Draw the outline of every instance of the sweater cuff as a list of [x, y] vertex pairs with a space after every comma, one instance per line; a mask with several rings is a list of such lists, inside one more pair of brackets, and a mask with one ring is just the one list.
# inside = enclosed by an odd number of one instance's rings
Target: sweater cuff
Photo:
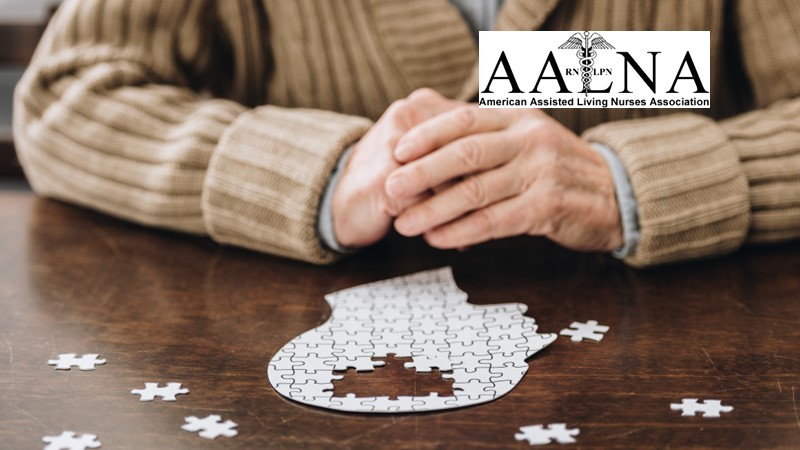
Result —
[[607, 123], [588, 130], [583, 135], [584, 139], [613, 148], [626, 167], [639, 207], [640, 240], [635, 253], [625, 258], [626, 262], [634, 266], [645, 266], [704, 257], [732, 251], [740, 247], [746, 238], [750, 217], [747, 181], [735, 149], [720, 127], [711, 119], [696, 114], [678, 114], [653, 118]]
[[611, 173], [615, 187], [615, 192], [618, 206], [620, 213], [620, 222], [622, 226], [623, 236], [623, 246], [611, 252], [613, 256], [620, 259], [633, 255], [640, 239], [640, 232], [638, 220], [638, 208], [637, 201], [624, 165], [615, 152], [605, 145], [596, 143], [592, 143], [592, 147], [605, 159]]
[[336, 166], [327, 183], [321, 202], [318, 220], [318, 231], [322, 241], [325, 245], [328, 248], [342, 254], [348, 254], [357, 251], [357, 248], [344, 247], [338, 241], [335, 234], [333, 215], [333, 199], [335, 191], [352, 153], [354, 145], [350, 145], [345, 150], [340, 157]]
[[317, 217], [321, 198], [331, 174], [343, 150], [364, 135], [371, 125], [368, 119], [319, 110], [282, 108], [271, 106], [262, 106], [241, 115], [224, 133], [210, 161], [203, 189], [202, 200], [203, 217], [208, 233], [215, 241], [319, 264], [328, 263], [336, 259], [337, 254], [323, 245], [317, 231]]

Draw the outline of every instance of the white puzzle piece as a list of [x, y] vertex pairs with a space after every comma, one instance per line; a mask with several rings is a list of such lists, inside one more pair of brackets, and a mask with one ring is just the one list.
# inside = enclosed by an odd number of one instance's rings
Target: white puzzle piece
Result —
[[186, 423], [181, 428], [186, 431], [193, 432], [199, 432], [199, 436], [208, 439], [214, 439], [220, 436], [233, 437], [237, 435], [238, 431], [234, 428], [238, 426], [234, 421], [228, 420], [222, 423], [220, 415], [210, 415], [201, 419], [195, 416], [190, 416], [185, 418]]
[[182, 388], [180, 383], [172, 382], [163, 387], [159, 387], [159, 383], [145, 382], [145, 389], [135, 389], [131, 390], [131, 394], [140, 395], [140, 401], [144, 402], [153, 401], [156, 396], [161, 397], [163, 401], [176, 401], [176, 395], [184, 395], [190, 392], [188, 388]]
[[695, 416], [698, 412], [702, 412], [704, 418], [719, 418], [721, 413], [728, 413], [733, 410], [733, 406], [724, 406], [721, 404], [721, 400], [705, 400], [699, 403], [697, 398], [687, 398], [682, 400], [682, 403], [670, 405], [671, 410], [682, 410], [682, 416]]
[[[268, 368], [268, 378], [272, 386], [282, 395], [298, 402], [336, 410], [379, 413], [429, 411], [455, 408], [487, 402], [505, 395], [519, 383], [529, 368], [526, 359], [554, 341], [556, 334], [539, 334], [533, 318], [524, 315], [527, 309], [525, 304], [474, 305], [467, 303], [467, 294], [458, 288], [449, 267], [367, 284], [326, 295], [325, 299], [331, 305], [331, 316], [327, 322], [294, 338], [275, 354]], [[426, 396], [376, 397], [333, 397], [333, 381], [342, 377], [332, 371], [354, 368], [358, 371], [378, 371], [383, 363], [372, 358], [384, 358], [393, 353], [396, 358], [413, 358], [404, 368], [418, 372], [447, 371], [442, 377], [453, 379], [453, 396], [439, 396], [436, 392]]]
[[88, 371], [95, 370], [95, 366], [105, 364], [106, 360], [102, 359], [98, 359], [99, 354], [84, 354], [79, 359], [75, 353], [59, 354], [57, 360], [48, 360], [48, 365], [56, 365], [55, 370], [69, 370], [73, 367], [78, 367], [79, 370], [84, 371]]
[[565, 423], [557, 423], [555, 424], [549, 424], [546, 428], [542, 425], [533, 425], [520, 428], [520, 433], [515, 434], [515, 439], [519, 441], [526, 440], [532, 445], [544, 445], [549, 444], [554, 440], [560, 444], [567, 444], [576, 442], [575, 438], [580, 432], [579, 428], [567, 429]]
[[95, 449], [101, 447], [101, 442], [97, 440], [97, 436], [92, 434], [86, 434], [78, 435], [72, 431], [64, 431], [58, 436], [46, 436], [42, 438], [42, 441], [48, 444], [43, 450], [76, 450]]
[[574, 322], [567, 328], [560, 331], [560, 335], [566, 336], [570, 336], [573, 342], [580, 342], [585, 339], [591, 340], [598, 342], [603, 339], [605, 333], [609, 330], [609, 326], [600, 325], [594, 320], [590, 320], [585, 323]]

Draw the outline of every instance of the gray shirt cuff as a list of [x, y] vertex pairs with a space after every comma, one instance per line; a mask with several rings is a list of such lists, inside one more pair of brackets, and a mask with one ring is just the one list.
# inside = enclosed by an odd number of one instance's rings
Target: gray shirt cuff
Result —
[[634, 254], [637, 246], [640, 240], [640, 229], [638, 219], [638, 205], [625, 167], [616, 153], [608, 147], [602, 144], [596, 143], [592, 143], [593, 148], [599, 152], [604, 158], [609, 166], [614, 183], [617, 201], [620, 212], [624, 243], [622, 247], [613, 251], [611, 254], [618, 258], [623, 258]]
[[352, 253], [357, 249], [342, 246], [337, 242], [335, 234], [333, 220], [333, 197], [339, 181], [350, 158], [354, 146], [352, 145], [345, 149], [340, 158], [330, 177], [321, 201], [318, 218], [317, 227], [318, 232], [324, 245], [334, 251], [341, 253]]

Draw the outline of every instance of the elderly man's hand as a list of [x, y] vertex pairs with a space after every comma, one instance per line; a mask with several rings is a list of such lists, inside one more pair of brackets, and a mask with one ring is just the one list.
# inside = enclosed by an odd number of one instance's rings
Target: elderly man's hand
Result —
[[393, 156], [394, 148], [401, 137], [411, 129], [435, 116], [464, 104], [445, 98], [431, 89], [419, 89], [406, 98], [393, 103], [369, 131], [355, 146], [334, 193], [333, 202], [333, 222], [336, 239], [341, 246], [356, 248], [370, 245], [382, 239], [390, 229], [393, 218], [406, 207], [423, 199], [424, 192], [393, 199], [385, 194], [384, 186], [387, 175], [400, 166]]
[[[395, 219], [395, 227], [401, 235], [412, 236], [423, 234], [430, 245], [440, 248], [459, 248], [494, 239], [524, 234], [543, 235], [568, 248], [579, 250], [610, 250], [620, 247], [623, 242], [619, 213], [612, 176], [604, 158], [579, 137], [539, 110], [507, 109], [481, 109], [467, 104], [419, 124], [401, 138], [395, 149], [395, 160], [406, 164], [394, 170], [387, 179], [385, 187], [388, 196], [399, 205], [412, 204]], [[411, 200], [449, 181], [449, 187], [418, 203]]]

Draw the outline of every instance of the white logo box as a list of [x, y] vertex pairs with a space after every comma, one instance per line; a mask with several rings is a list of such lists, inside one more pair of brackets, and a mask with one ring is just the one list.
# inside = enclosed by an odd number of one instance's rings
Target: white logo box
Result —
[[[615, 108], [710, 108], [710, 33], [706, 31], [581, 31], [481, 31], [479, 35], [479, 102], [482, 107]], [[510, 69], [520, 92], [515, 92], [506, 72], [506, 66]], [[583, 90], [588, 80], [589, 93]], [[641, 74], [635, 69], [638, 64]]]

